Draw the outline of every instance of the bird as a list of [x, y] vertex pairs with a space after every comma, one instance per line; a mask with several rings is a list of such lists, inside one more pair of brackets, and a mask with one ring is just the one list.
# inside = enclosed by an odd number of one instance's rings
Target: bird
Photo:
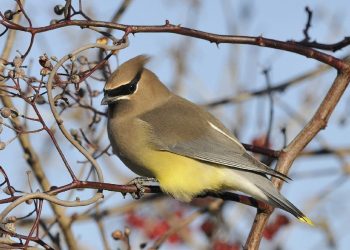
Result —
[[113, 151], [130, 170], [143, 178], [155, 178], [159, 183], [161, 190], [179, 201], [189, 202], [195, 197], [211, 192], [218, 193], [226, 190], [243, 192], [256, 199], [289, 212], [302, 222], [312, 225], [312, 221], [278, 191], [271, 182], [269, 176], [274, 176], [285, 181], [289, 179], [287, 176], [267, 166], [248, 153], [236, 137], [216, 118], [202, 107], [191, 102], [171, 92], [159, 79], [154, 73], [145, 67], [150, 58], [146, 55], [139, 55], [120, 65], [107, 80], [103, 90], [104, 94], [100, 105], [108, 105], [107, 132]]

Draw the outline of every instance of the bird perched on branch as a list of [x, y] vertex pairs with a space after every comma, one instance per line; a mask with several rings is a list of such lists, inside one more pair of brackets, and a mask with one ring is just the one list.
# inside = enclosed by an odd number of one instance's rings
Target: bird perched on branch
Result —
[[217, 119], [202, 108], [189, 101], [174, 94], [160, 81], [156, 75], [144, 67], [149, 59], [146, 55], [140, 55], [124, 63], [111, 75], [104, 88], [104, 97], [101, 104], [108, 105], [108, 135], [114, 152], [132, 171], [141, 176], [154, 178], [158, 180], [162, 190], [180, 201], [189, 202], [195, 197], [206, 192], [218, 192], [226, 190], [234, 190], [243, 192], [258, 200], [266, 202], [274, 207], [278, 207], [290, 213], [305, 223], [312, 224], [311, 220], [307, 217], [281, 194], [273, 185], [268, 176], [274, 176], [283, 180], [289, 179], [288, 177], [272, 169], [251, 156], [233, 134]]

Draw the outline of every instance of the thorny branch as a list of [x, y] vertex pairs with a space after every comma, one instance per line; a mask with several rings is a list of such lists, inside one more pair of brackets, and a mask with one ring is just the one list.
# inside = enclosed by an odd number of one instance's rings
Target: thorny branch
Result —
[[[144, 33], [172, 33], [187, 36], [204, 40], [218, 44], [222, 43], [237, 44], [246, 44], [283, 50], [303, 55], [307, 57], [312, 58], [329, 65], [339, 70], [340, 70], [346, 67], [343, 61], [325, 53], [312, 49], [310, 44], [309, 49], [305, 44], [301, 45], [300, 43], [292, 41], [286, 42], [266, 38], [262, 37], [238, 36], [222, 35], [200, 31], [199, 30], [187, 28], [172, 24], [167, 19], [165, 25], [146, 26], [142, 25], [127, 25], [107, 22], [86, 20], [65, 20], [51, 25], [40, 27], [26, 27], [17, 25], [13, 25], [13, 23], [5, 19], [1, 12], [0, 15], [3, 19], [0, 22], [6, 28], [30, 33], [32, 36], [44, 32], [70, 26], [78, 26], [82, 28], [91, 27], [102, 27], [120, 30], [125, 32], [124, 38], [129, 34]], [[341, 42], [343, 46], [348, 46], [350, 43], [349, 39], [345, 39]]]
[[[337, 69], [338, 74], [327, 94], [310, 121], [284, 149], [276, 151], [251, 145], [244, 146], [252, 151], [262, 153], [278, 159], [277, 170], [286, 175], [292, 164], [305, 147], [317, 134], [320, 130], [325, 128], [334, 109], [348, 85], [350, 80], [350, 64], [343, 58], [339, 58], [317, 50], [336, 51], [350, 45], [350, 38], [346, 37], [342, 40], [333, 44], [324, 44], [310, 41], [309, 31], [311, 27], [312, 11], [306, 6], [307, 22], [303, 31], [305, 39], [301, 41], [281, 41], [262, 37], [226, 35], [216, 34], [172, 24], [167, 20], [164, 25], [124, 25], [116, 22], [132, 1], [125, 0], [117, 12], [112, 22], [94, 21], [83, 12], [81, 0], [77, 11], [73, 6], [71, 0], [66, 1], [65, 6], [57, 8], [57, 12], [62, 12], [64, 18], [42, 27], [34, 27], [30, 16], [24, 8], [24, 1], [16, 0], [18, 10], [0, 14], [0, 24], [5, 28], [0, 37], [8, 34], [7, 43], [1, 57], [2, 65], [0, 74], [3, 80], [0, 85], [1, 100], [4, 105], [3, 113], [11, 117], [11, 126], [0, 120], [0, 125], [14, 131], [21, 144], [30, 165], [43, 190], [31, 193], [21, 193], [13, 187], [4, 169], [0, 167], [4, 180], [1, 186], [5, 186], [9, 197], [0, 200], [0, 204], [10, 204], [0, 213], [0, 219], [3, 223], [0, 228], [4, 233], [25, 241], [20, 243], [22, 248], [28, 248], [33, 241], [47, 249], [52, 248], [40, 239], [39, 234], [40, 219], [44, 200], [49, 200], [70, 249], [78, 249], [70, 227], [70, 223], [61, 207], [82, 206], [96, 203], [103, 198], [102, 191], [107, 190], [124, 194], [139, 192], [134, 185], [117, 185], [104, 182], [102, 170], [95, 159], [108, 152], [109, 146], [99, 152], [97, 147], [92, 154], [84, 146], [77, 131], [67, 131], [61, 114], [75, 105], [93, 113], [91, 126], [99, 121], [99, 116], [105, 116], [104, 112], [93, 107], [91, 100], [99, 94], [91, 90], [87, 80], [93, 78], [92, 74], [103, 66], [111, 56], [127, 46], [129, 34], [144, 33], [171, 33], [204, 40], [218, 45], [222, 43], [233, 44], [245, 44], [287, 51], [308, 57], [327, 65], [299, 77], [275, 86], [270, 86], [269, 81], [266, 89], [244, 94], [235, 98], [226, 98], [206, 105], [210, 107], [237, 101], [264, 94], [271, 96], [273, 91], [283, 91], [294, 83], [318, 74], [329, 68]], [[27, 78], [24, 73], [22, 64], [32, 49], [37, 34], [64, 28], [71, 26], [76, 26], [93, 30], [111, 39], [114, 45], [110, 46], [103, 42], [83, 46], [59, 60], [42, 56], [40, 63], [42, 67], [41, 79]], [[57, 187], [51, 187], [42, 168], [39, 158], [29, 140], [28, 134], [43, 132], [48, 134], [72, 179], [71, 183]], [[57, 124], [66, 139], [86, 157], [97, 175], [97, 181], [82, 181], [78, 179], [59, 145], [54, 133], [44, 120], [37, 105], [46, 103], [44, 95], [47, 95], [50, 108]], [[267, 205], [245, 196], [231, 193], [214, 194], [209, 193], [204, 195], [238, 202], [259, 208], [244, 249], [258, 249], [266, 223], [273, 210]], [[35, 219], [27, 236], [17, 234], [6, 229], [6, 217], [16, 206], [33, 200]], [[29, 44], [24, 54], [12, 61], [9, 60], [9, 54], [14, 38], [15, 31], [27, 32], [31, 35]], [[57, 198], [58, 194], [78, 189], [97, 190], [96, 194], [87, 199], [71, 201]], [[78, 57], [79, 52], [93, 48], [99, 48], [105, 51], [111, 51], [104, 59], [92, 64], [84, 56]], [[25, 114], [18, 114], [11, 100], [12, 97], [18, 97], [34, 110], [36, 117], [30, 117]], [[182, 224], [176, 226], [155, 242], [154, 247], [158, 248], [170, 234], [189, 223], [201, 213], [207, 212], [206, 208], [196, 212]], [[39, 129], [27, 130], [19, 118], [41, 124]], [[121, 40], [116, 39], [110, 34], [113, 29], [125, 32]], [[145, 193], [159, 193], [162, 191], [156, 186], [146, 186]], [[88, 92], [89, 103], [84, 102], [84, 92], [80, 86], [84, 83]], [[92, 145], [83, 130], [79, 130], [86, 144]], [[22, 14], [26, 20], [27, 26], [20, 25], [18, 21]], [[273, 178], [273, 182], [279, 189], [283, 184], [280, 180]], [[23, 91], [20, 81], [27, 83], [27, 90]], [[84, 70], [75, 68], [77, 64], [89, 67]], [[62, 92], [54, 97], [53, 90]], [[73, 84], [76, 92], [68, 90]], [[106, 32], [97, 28], [108, 28]], [[271, 123], [267, 134], [271, 133]], [[73, 19], [81, 16], [83, 20]], [[43, 79], [49, 74], [48, 81]], [[67, 65], [68, 60], [72, 65]], [[73, 99], [73, 104], [68, 103]], [[54, 60], [55, 66], [51, 65]], [[8, 74], [3, 73], [7, 70]]]

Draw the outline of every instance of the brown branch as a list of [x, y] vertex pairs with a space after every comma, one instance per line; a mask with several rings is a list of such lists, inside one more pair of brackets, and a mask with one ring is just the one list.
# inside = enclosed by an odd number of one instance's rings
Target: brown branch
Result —
[[[30, 141], [28, 134], [22, 133], [18, 135], [19, 141], [24, 152], [26, 157], [27, 161], [40, 185], [43, 190], [48, 190], [51, 186], [46, 176], [38, 156], [35, 150]], [[50, 203], [53, 211], [58, 219], [58, 223], [65, 238], [68, 246], [71, 249], [78, 249], [76, 241], [74, 238], [73, 233], [70, 227], [69, 220], [65, 215], [63, 208], [52, 203]], [[10, 30], [2, 53], [1, 58], [7, 61], [9, 57], [15, 40], [16, 30]], [[0, 95], [0, 99], [5, 107], [13, 107], [14, 105], [10, 97], [4, 95]], [[21, 122], [18, 118], [11, 119], [12, 126], [16, 129], [21, 131], [23, 130]], [[14, 17], [14, 23], [19, 23], [20, 16], [19, 14]], [[3, 72], [4, 68], [0, 68], [0, 76]], [[0, 86], [4, 85], [4, 81], [0, 81]], [[0, 88], [0, 94], [2, 91]], [[24, 4], [24, 1], [21, 2]]]
[[[305, 147], [317, 134], [320, 130], [325, 128], [332, 113], [349, 83], [350, 79], [350, 69], [348, 68], [339, 72], [327, 94], [314, 115], [307, 125], [306, 125], [287, 147], [281, 151], [276, 170], [284, 174], [287, 174], [293, 162], [299, 154]], [[265, 212], [258, 211], [244, 248], [247, 249], [258, 249], [261, 240], [261, 236], [269, 217], [273, 211], [272, 206], [271, 208], [264, 211]], [[282, 186], [284, 184], [279, 180], [275, 178], [271, 178], [274, 184], [279, 190]]]
[[309, 30], [311, 27], [311, 22], [313, 14], [313, 13], [308, 6], [304, 8], [307, 14], [307, 20], [304, 30], [303, 28], [304, 39], [300, 42], [298, 43], [300, 44], [307, 47], [335, 52], [345, 47], [349, 46], [350, 42], [350, 37], [346, 37], [342, 40], [336, 43], [330, 44], [324, 44], [316, 42], [317, 41], [310, 42]]
[[306, 57], [315, 59], [331, 66], [339, 70], [341, 70], [347, 67], [346, 63], [344, 61], [324, 53], [302, 45], [298, 42], [290, 41], [285, 42], [272, 39], [265, 38], [261, 36], [257, 37], [245, 36], [238, 36], [222, 35], [200, 31], [201, 30], [192, 29], [171, 24], [167, 19], [165, 25], [156, 25], [152, 26], [138, 25], [127, 25], [115, 23], [99, 21], [81, 20], [64, 20], [60, 22], [46, 26], [40, 27], [27, 27], [15, 25], [10, 21], [3, 19], [0, 23], [1, 24], [8, 28], [31, 33], [33, 35], [44, 32], [70, 26], [78, 26], [82, 28], [87, 27], [101, 27], [125, 31], [126, 35], [138, 33], [172, 33], [197, 38], [218, 44], [222, 43], [239, 44], [246, 44], [277, 49], [291, 52], [306, 56]]
[[[109, 191], [115, 192], [119, 192], [123, 194], [130, 193], [138, 193], [139, 189], [134, 185], [120, 185], [116, 184], [99, 182], [87, 181], [81, 181], [77, 180], [69, 184], [58, 187], [51, 187], [51, 190], [45, 193], [49, 195], [56, 195], [68, 191], [78, 189], [89, 189]], [[256, 200], [248, 196], [234, 193], [230, 192], [214, 193], [209, 192], [198, 196], [198, 198], [203, 198], [208, 196], [218, 198], [229, 201], [239, 202], [239, 203], [257, 208], [260, 210], [265, 210], [269, 207], [266, 203]], [[162, 193], [160, 186], [148, 185], [144, 187], [144, 193]], [[12, 202], [22, 197], [21, 195], [19, 195], [0, 200], [0, 204]]]
[[272, 158], [278, 158], [280, 154], [280, 151], [278, 150], [273, 150], [265, 147], [261, 147], [254, 145], [242, 143], [242, 144], [246, 150], [256, 153], [268, 156]]
[[39, 204], [40, 205], [35, 204], [36, 208], [36, 212], [37, 212], [36, 218], [29, 233], [25, 243], [25, 247], [28, 247], [30, 242], [29, 238], [31, 238], [35, 230], [36, 232], [37, 230], [36, 236], [34, 236], [38, 238], [38, 232], [40, 216], [42, 211], [42, 208], [43, 200], [38, 200], [40, 201], [33, 201], [36, 203], [38, 202]]
[[315, 41], [311, 42], [298, 42], [303, 46], [310, 47], [318, 49], [330, 51], [335, 52], [346, 47], [350, 45], [350, 37], [344, 37], [344, 39], [338, 42], [331, 44], [329, 44], [319, 43]]

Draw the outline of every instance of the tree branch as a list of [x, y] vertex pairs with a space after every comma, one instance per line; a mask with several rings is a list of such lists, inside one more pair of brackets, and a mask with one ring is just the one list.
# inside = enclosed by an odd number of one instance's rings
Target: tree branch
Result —
[[[281, 151], [276, 168], [276, 170], [284, 174], [288, 174], [289, 169], [291, 168], [292, 164], [299, 154], [305, 147], [317, 134], [320, 130], [325, 128], [331, 115], [348, 85], [350, 80], [350, 67], [342, 71], [338, 72], [338, 74], [326, 96], [309, 122], [289, 144], [286, 148]], [[258, 211], [244, 248], [247, 249], [258, 249], [261, 240], [261, 236], [269, 217], [273, 211], [272, 207], [264, 212]], [[271, 178], [273, 183], [280, 190], [284, 182], [275, 178]]]
[[[46, 176], [42, 166], [39, 158], [36, 152], [29, 139], [29, 135], [21, 132], [18, 136], [20, 143], [26, 157], [27, 161], [40, 185], [43, 190], [49, 190], [51, 186]], [[57, 219], [58, 223], [66, 241], [67, 245], [69, 249], [78, 249], [78, 247], [69, 223], [69, 218], [65, 216], [64, 210], [65, 209], [61, 207], [52, 203], [50, 203], [52, 209]], [[14, 44], [16, 34], [16, 30], [9, 30], [8, 36], [5, 45], [4, 49], [2, 53], [1, 58], [5, 60], [8, 60], [11, 51]], [[14, 106], [11, 98], [5, 95], [0, 95], [0, 99], [5, 107], [12, 107]], [[16, 129], [22, 131], [22, 124], [18, 118], [12, 118], [11, 120], [12, 126]], [[14, 22], [19, 23], [20, 18], [21, 14], [17, 14], [14, 18]], [[4, 68], [0, 68], [0, 76], [3, 72]], [[0, 81], [0, 86], [4, 85], [4, 81]], [[2, 91], [0, 88], [0, 94]], [[24, 1], [22, 0], [23, 5]]]
[[39, 33], [70, 26], [78, 26], [82, 28], [91, 27], [101, 27], [120, 30], [126, 32], [125, 37], [129, 34], [144, 33], [172, 33], [196, 38], [208, 41], [212, 43], [246, 44], [277, 49], [291, 52], [306, 56], [306, 57], [315, 59], [331, 66], [339, 70], [346, 68], [346, 63], [343, 61], [330, 55], [324, 53], [302, 45], [300, 43], [292, 41], [285, 42], [272, 39], [265, 38], [261, 36], [257, 37], [247, 36], [238, 36], [222, 35], [200, 31], [201, 30], [192, 29], [178, 25], [172, 25], [167, 19], [165, 25], [155, 25], [151, 26], [141, 25], [127, 25], [109, 22], [84, 20], [65, 20], [51, 25], [40, 27], [27, 27], [16, 25], [2, 17], [1, 24], [8, 28], [31, 33], [33, 36]]

